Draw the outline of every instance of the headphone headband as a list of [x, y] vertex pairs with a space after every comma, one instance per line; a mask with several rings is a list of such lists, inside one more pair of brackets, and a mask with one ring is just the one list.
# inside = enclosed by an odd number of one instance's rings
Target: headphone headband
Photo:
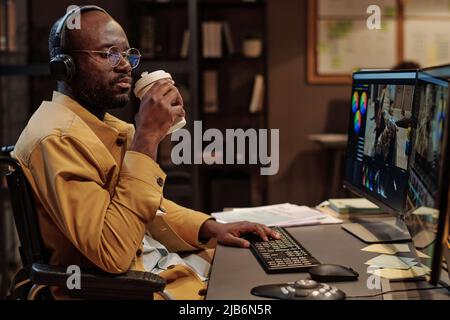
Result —
[[79, 13], [79, 14], [90, 11], [99, 11], [107, 13], [103, 8], [93, 5], [89, 5], [85, 6], [77, 7], [67, 12], [63, 17], [56, 30], [53, 46], [57, 54], [62, 54], [64, 50], [65, 40], [65, 32], [67, 21], [75, 14]]

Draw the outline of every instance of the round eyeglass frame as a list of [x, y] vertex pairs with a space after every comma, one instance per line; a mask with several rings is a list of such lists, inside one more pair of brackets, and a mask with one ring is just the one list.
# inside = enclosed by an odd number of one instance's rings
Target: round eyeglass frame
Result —
[[117, 46], [111, 46], [108, 50], [104, 51], [96, 50], [70, 50], [71, 52], [80, 53], [92, 53], [105, 54], [108, 61], [112, 67], [118, 66], [122, 60], [122, 59], [127, 58], [128, 61], [133, 70], [139, 65], [142, 56], [138, 49], [134, 48], [130, 48], [125, 51], [121, 52]]

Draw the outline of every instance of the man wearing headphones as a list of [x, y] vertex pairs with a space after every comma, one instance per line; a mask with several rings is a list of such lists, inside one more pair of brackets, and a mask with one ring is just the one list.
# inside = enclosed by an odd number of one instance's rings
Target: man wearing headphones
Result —
[[[184, 208], [164, 198], [163, 189], [166, 176], [156, 162], [158, 145], [165, 136], [177, 117], [184, 116], [182, 97], [175, 86], [166, 81], [157, 82], [143, 98], [136, 119], [136, 128], [106, 113], [108, 109], [124, 107], [128, 103], [132, 84], [131, 71], [139, 64], [140, 52], [130, 47], [125, 33], [119, 24], [100, 7], [86, 6], [70, 12], [56, 22], [51, 31], [49, 41], [51, 74], [59, 83], [51, 101], [44, 101], [32, 117], [17, 142], [14, 155], [20, 162], [34, 192], [40, 228], [44, 244], [49, 253], [50, 264], [67, 266], [96, 267], [111, 273], [122, 273], [130, 269], [157, 272], [169, 282], [164, 295], [155, 294], [154, 298], [203, 299], [207, 272], [195, 268], [197, 260], [191, 256], [190, 263], [178, 257], [169, 260], [168, 252], [195, 252], [207, 260], [211, 258], [204, 244], [213, 238], [225, 245], [248, 247], [250, 243], [240, 237], [243, 233], [256, 232], [265, 240], [269, 237], [279, 238], [277, 234], [263, 225], [245, 222], [226, 224], [218, 223], [205, 214]], [[75, 14], [81, 14], [81, 29], [67, 29], [67, 21]], [[154, 253], [166, 252], [163, 256], [145, 255], [148, 250]], [[148, 244], [144, 252], [144, 239]]]

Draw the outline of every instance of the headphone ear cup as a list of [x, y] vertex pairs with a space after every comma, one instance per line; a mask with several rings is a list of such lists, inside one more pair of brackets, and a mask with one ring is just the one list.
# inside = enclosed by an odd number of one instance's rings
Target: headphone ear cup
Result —
[[76, 68], [75, 63], [73, 59], [70, 55], [64, 54], [60, 54], [51, 59], [49, 64], [51, 76], [56, 80], [59, 81], [69, 82], [73, 79], [76, 73]]

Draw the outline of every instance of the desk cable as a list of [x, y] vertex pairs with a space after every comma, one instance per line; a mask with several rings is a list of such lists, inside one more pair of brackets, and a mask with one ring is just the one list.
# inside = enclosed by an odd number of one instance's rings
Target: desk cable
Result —
[[396, 293], [406, 292], [417, 291], [436, 290], [441, 289], [446, 289], [450, 291], [450, 286], [444, 283], [439, 282], [440, 285], [441, 283], [441, 286], [432, 287], [428, 288], [417, 288], [407, 289], [391, 290], [371, 295], [353, 296], [347, 296], [347, 299], [364, 298], [370, 298], [385, 295], [385, 294]]

